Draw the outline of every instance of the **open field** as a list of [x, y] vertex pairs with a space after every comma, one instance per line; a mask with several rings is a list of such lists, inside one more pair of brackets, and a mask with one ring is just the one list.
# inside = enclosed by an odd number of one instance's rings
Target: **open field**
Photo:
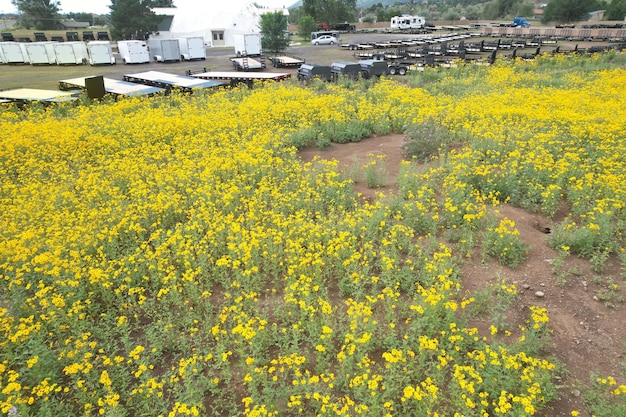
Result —
[[[115, 103], [0, 113], [0, 277], [5, 284], [0, 289], [0, 411], [26, 416], [93, 415], [128, 416], [236, 415], [411, 416], [620, 416], [626, 408], [624, 294], [626, 177], [624, 139], [624, 54], [612, 52], [588, 57], [569, 55], [497, 64], [424, 69], [401, 78], [313, 83], [310, 88], [291, 82], [186, 95], [122, 100]], [[208, 68], [227, 69], [229, 54], [213, 50], [206, 62], [133, 66], [32, 68], [50, 89], [58, 79], [78, 76], [53, 71], [123, 71]], [[353, 53], [340, 48], [299, 45], [289, 51], [318, 63], [350, 59]], [[3, 83], [31, 70], [31, 66], [11, 67]]]

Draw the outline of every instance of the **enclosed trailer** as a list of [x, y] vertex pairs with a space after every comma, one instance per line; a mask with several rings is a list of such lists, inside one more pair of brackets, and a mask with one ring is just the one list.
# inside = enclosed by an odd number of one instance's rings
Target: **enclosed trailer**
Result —
[[148, 42], [150, 58], [155, 62], [181, 61], [181, 56], [179, 41], [176, 39], [149, 39]]
[[400, 30], [409, 29], [421, 29], [425, 28], [426, 22], [424, 17], [420, 16], [414, 16], [405, 14], [401, 16], [395, 16], [391, 18], [390, 25], [391, 29], [402, 29]]
[[54, 49], [56, 57], [56, 63], [59, 65], [83, 65], [90, 61], [87, 47], [84, 42], [76, 41], [71, 42], [58, 43], [54, 44]]
[[89, 61], [90, 65], [114, 65], [116, 62], [113, 53], [110, 41], [91, 41], [87, 43], [87, 48], [89, 56]]
[[51, 65], [56, 63], [56, 56], [54, 50], [54, 42], [30, 42], [28, 43], [19, 43], [26, 61], [32, 65]]
[[181, 57], [181, 60], [206, 60], [206, 51], [203, 37], [181, 37], [183, 38], [178, 38]]
[[135, 40], [122, 40], [117, 43], [118, 47], [118, 51], [120, 55], [121, 61], [125, 64], [133, 64], [150, 63], [150, 56], [147, 45], [145, 41]]
[[20, 43], [14, 42], [0, 42], [0, 48], [2, 51], [3, 63], [14, 64], [27, 62], [27, 58], [20, 47]]
[[256, 56], [262, 54], [261, 38], [261, 34], [257, 33], [243, 33], [241, 34], [235, 34], [234, 39], [235, 48], [235, 52], [236, 56]]

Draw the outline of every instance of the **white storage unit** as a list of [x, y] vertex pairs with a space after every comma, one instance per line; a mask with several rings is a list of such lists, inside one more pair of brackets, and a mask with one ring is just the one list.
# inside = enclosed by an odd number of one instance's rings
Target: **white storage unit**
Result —
[[261, 37], [261, 33], [244, 33], [240, 34], [234, 35], [235, 51], [236, 56], [257, 56], [262, 54]]
[[116, 62], [113, 53], [110, 41], [91, 41], [87, 43], [87, 48], [89, 56], [89, 61], [90, 65], [114, 65]]
[[40, 42], [36, 42], [20, 43], [24, 57], [26, 58], [27, 62], [33, 65], [51, 65], [56, 63], [56, 57], [54, 49], [54, 42], [48, 42], [42, 41]]
[[193, 60], [206, 60], [206, 51], [203, 37], [181, 37], [183, 38], [178, 38], [181, 57], [181, 59], [186, 61]]
[[150, 54], [150, 59], [156, 62], [181, 61], [181, 55], [179, 41], [176, 39], [149, 39], [148, 43]]
[[72, 41], [53, 44], [56, 57], [56, 63], [59, 65], [79, 65], [86, 64], [89, 60], [89, 55], [85, 43], [78, 41]]
[[138, 40], [122, 40], [117, 42], [118, 50], [122, 63], [127, 64], [133, 64], [150, 63], [150, 56], [146, 42]]
[[2, 55], [3, 63], [13, 64], [24, 63], [28, 62], [27, 59], [20, 46], [20, 43], [16, 42], [0, 42], [0, 50], [2, 50]]

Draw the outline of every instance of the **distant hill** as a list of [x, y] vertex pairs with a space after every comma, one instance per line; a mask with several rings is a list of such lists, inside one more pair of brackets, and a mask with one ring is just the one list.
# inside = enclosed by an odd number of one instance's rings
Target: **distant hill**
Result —
[[[357, 0], [357, 7], [359, 8], [363, 7], [364, 8], [368, 8], [376, 4], [380, 3], [384, 6], [392, 5], [398, 3], [402, 4], [403, 3], [409, 3], [409, 0]], [[288, 9], [296, 8], [302, 6], [302, 1], [300, 0], [288, 7]]]

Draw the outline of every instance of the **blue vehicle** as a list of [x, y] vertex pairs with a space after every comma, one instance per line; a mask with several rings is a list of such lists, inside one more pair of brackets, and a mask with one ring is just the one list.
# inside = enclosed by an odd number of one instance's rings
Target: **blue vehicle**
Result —
[[530, 27], [530, 23], [527, 22], [525, 18], [521, 17], [515, 17], [513, 21], [513, 27], [520, 27], [525, 28]]

